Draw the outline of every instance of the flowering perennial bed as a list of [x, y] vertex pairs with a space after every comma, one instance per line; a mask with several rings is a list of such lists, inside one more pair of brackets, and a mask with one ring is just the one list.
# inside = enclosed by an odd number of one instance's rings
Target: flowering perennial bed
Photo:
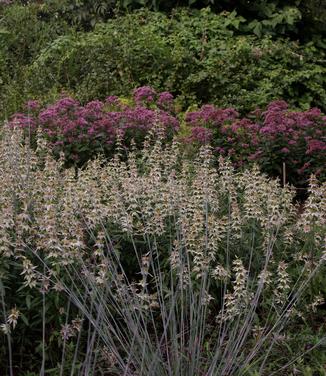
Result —
[[[321, 180], [325, 180], [326, 148], [326, 118], [319, 109], [313, 108], [306, 111], [293, 111], [289, 109], [287, 103], [282, 100], [271, 102], [265, 111], [259, 108], [242, 118], [234, 108], [220, 109], [212, 105], [204, 105], [199, 110], [186, 113], [184, 119], [188, 135], [181, 140], [186, 143], [199, 144], [211, 143], [215, 153], [230, 157], [236, 167], [246, 166], [254, 162], [259, 164], [263, 171], [273, 176], [280, 176], [286, 166], [287, 181], [298, 186], [306, 186], [311, 173], [317, 175]], [[66, 161], [83, 163], [98, 153], [111, 154], [115, 147], [118, 137], [125, 145], [129, 145], [132, 138], [139, 147], [148, 132], [163, 133], [166, 140], [170, 140], [179, 131], [182, 114], [176, 114], [173, 97], [169, 92], [157, 93], [151, 87], [142, 87], [134, 90], [132, 100], [124, 100], [111, 95], [104, 102], [96, 100], [83, 105], [71, 98], [63, 98], [43, 109], [37, 101], [28, 101], [26, 112], [15, 114], [9, 124], [27, 129], [36, 134], [37, 128], [44, 134], [56, 155], [65, 152]]]
[[228, 157], [239, 167], [255, 162], [259, 164], [264, 171], [275, 176], [279, 176], [285, 162], [290, 182], [299, 185], [306, 183], [311, 173], [318, 175], [321, 179], [325, 180], [326, 150], [326, 118], [317, 107], [306, 111], [291, 111], [285, 101], [275, 101], [270, 103], [265, 111], [257, 109], [244, 118], [240, 118], [238, 113], [233, 109], [219, 109], [211, 105], [205, 105], [197, 111], [188, 113], [186, 117], [186, 122], [191, 128], [192, 135], [191, 139], [203, 144], [208, 142], [213, 144], [216, 152]]
[[151, 88], [144, 87], [134, 90], [134, 100], [127, 104], [120, 101], [118, 97], [110, 96], [104, 102], [96, 100], [90, 102], [83, 106], [75, 99], [68, 97], [63, 98], [43, 109], [38, 102], [33, 100], [26, 104], [27, 111], [23, 113], [16, 113], [12, 118], [10, 125], [20, 127], [32, 132], [32, 135], [36, 135], [38, 128], [46, 137], [50, 146], [57, 156], [63, 151], [68, 162], [76, 162], [83, 163], [96, 154], [101, 152], [106, 154], [112, 152], [117, 137], [129, 145], [131, 138], [137, 142], [143, 141], [146, 134], [150, 131], [164, 132], [165, 138], [170, 138], [179, 129], [179, 122], [173, 113], [173, 98], [171, 94], [164, 92], [157, 95]]
[[[222, 156], [216, 168], [210, 145], [203, 146], [192, 162], [183, 157], [182, 147], [176, 143], [163, 145], [160, 138], [152, 143], [148, 137], [139, 159], [133, 150], [125, 157], [118, 153], [108, 163], [99, 158], [88, 162], [83, 169], [63, 168], [62, 161], [53, 159], [41, 134], [37, 135], [37, 151], [31, 150], [21, 130], [5, 128], [0, 145], [0, 165], [3, 183], [0, 187], [0, 235], [2, 275], [6, 283], [3, 331], [15, 347], [20, 340], [20, 329], [28, 327], [31, 338], [40, 338], [44, 361], [52, 349], [61, 359], [48, 359], [49, 364], [59, 364], [59, 370], [74, 370], [77, 360], [82, 374], [92, 374], [89, 368], [109, 370], [112, 375], [146, 376], [151, 375], [242, 375], [249, 371], [272, 375], [283, 369], [295, 352], [287, 353], [297, 339], [298, 324], [302, 328], [302, 318], [309, 320], [323, 302], [320, 286], [312, 284], [322, 277], [325, 264], [326, 184], [319, 184], [313, 176], [310, 181], [310, 195], [301, 214], [293, 203], [293, 190], [261, 174], [256, 168], [237, 173]], [[34, 315], [44, 326], [29, 327], [22, 318], [34, 309]], [[35, 295], [32, 308], [24, 301], [27, 293]], [[283, 358], [273, 354], [275, 347], [288, 355]], [[75, 352], [76, 358], [72, 362], [69, 349]]]

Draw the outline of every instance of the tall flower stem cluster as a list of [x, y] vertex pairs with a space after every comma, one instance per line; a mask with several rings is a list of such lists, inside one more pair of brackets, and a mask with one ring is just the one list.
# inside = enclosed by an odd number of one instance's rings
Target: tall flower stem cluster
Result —
[[[43, 135], [39, 132], [36, 151], [29, 147], [29, 141], [20, 129], [5, 128], [0, 145], [0, 165], [3, 182], [0, 188], [1, 223], [0, 228], [1, 260], [5, 263], [12, 259], [19, 264], [26, 288], [40, 289], [45, 301], [50, 293], [66, 294], [71, 302], [79, 311], [77, 317], [69, 317], [69, 309], [61, 331], [65, 350], [69, 344], [82, 347], [86, 340], [87, 353], [76, 350], [73, 363], [78, 359], [85, 374], [95, 374], [96, 370], [115, 375], [141, 376], [156, 375], [240, 375], [253, 373], [268, 374], [293, 365], [282, 358], [269, 362], [275, 348], [288, 333], [287, 326], [308, 314], [313, 305], [315, 310], [320, 301], [320, 293], [306, 295], [304, 287], [319, 274], [325, 260], [326, 185], [311, 179], [311, 197], [301, 213], [293, 203], [294, 190], [262, 175], [257, 167], [237, 173], [230, 162], [220, 157], [218, 166], [214, 166], [212, 147], [203, 146], [193, 162], [186, 159], [178, 142], [164, 144], [164, 135], [147, 136], [140, 158], [133, 149], [126, 157], [117, 152], [111, 160], [95, 159], [79, 170], [63, 168], [63, 159], [57, 160], [49, 153]], [[11, 313], [12, 338], [21, 323], [19, 315]], [[22, 314], [21, 307], [11, 302], [8, 312], [13, 308]], [[63, 355], [60, 367], [63, 373], [65, 361]]]

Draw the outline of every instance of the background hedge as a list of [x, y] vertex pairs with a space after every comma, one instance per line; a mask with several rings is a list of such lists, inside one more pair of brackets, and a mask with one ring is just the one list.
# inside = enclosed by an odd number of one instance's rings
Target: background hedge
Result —
[[325, 93], [326, 79], [325, 51], [313, 42], [304, 44], [282, 37], [274, 38], [270, 35], [258, 36], [253, 33], [244, 33], [240, 27], [247, 22], [242, 16], [237, 16], [235, 11], [216, 14], [207, 8], [200, 10], [178, 9], [167, 15], [163, 13], [141, 10], [111, 19], [108, 23], [98, 23], [92, 31], [77, 31], [60, 18], [46, 20], [39, 17], [40, 5], [7, 7], [1, 22], [2, 38], [0, 57], [4, 63], [0, 72], [2, 118], [19, 109], [23, 102], [30, 98], [41, 97], [48, 100], [57, 97], [63, 90], [85, 102], [95, 98], [101, 99], [111, 94], [126, 96], [135, 87], [149, 85], [160, 91], [168, 90], [178, 97], [181, 108], [187, 108], [190, 104], [213, 103], [220, 107], [232, 106], [243, 112], [251, 111], [255, 106], [263, 106], [275, 99], [284, 99], [293, 107], [305, 109], [315, 105], [325, 111], [326, 97]]

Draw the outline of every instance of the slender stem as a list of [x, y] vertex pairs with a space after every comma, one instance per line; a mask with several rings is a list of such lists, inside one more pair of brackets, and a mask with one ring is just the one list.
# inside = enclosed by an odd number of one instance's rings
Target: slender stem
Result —
[[[65, 355], [66, 343], [66, 337], [64, 337], [63, 348], [62, 352], [62, 356], [60, 370], [60, 376], [63, 376], [64, 368]], [[66, 327], [68, 325], [69, 317], [70, 307], [71, 299], [69, 298], [67, 306], [67, 310], [65, 323]]]
[[[46, 313], [45, 296], [45, 291], [42, 287], [42, 361], [40, 373], [40, 376], [44, 376], [45, 374], [45, 360], [46, 356], [45, 347], [46, 346], [45, 341], [45, 317]], [[45, 266], [44, 268], [44, 276], [45, 274]]]
[[[11, 376], [15, 375], [13, 374], [12, 355], [11, 336], [9, 331], [7, 331], [6, 337], [7, 335], [8, 349], [8, 353], [9, 371], [9, 375]], [[6, 308], [4, 296], [4, 287], [1, 279], [0, 278], [0, 282], [1, 298], [3, 311], [4, 319], [5, 324], [6, 322], [7, 316], [6, 312]]]

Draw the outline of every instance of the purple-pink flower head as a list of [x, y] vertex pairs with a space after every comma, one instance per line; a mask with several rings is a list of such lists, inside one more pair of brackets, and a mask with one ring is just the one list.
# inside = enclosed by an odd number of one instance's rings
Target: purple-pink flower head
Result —
[[308, 141], [308, 148], [306, 152], [306, 154], [311, 154], [315, 152], [322, 152], [325, 156], [326, 147], [326, 143], [320, 140], [313, 139]]
[[172, 94], [168, 92], [163, 92], [161, 93], [160, 93], [156, 103], [158, 107], [164, 110], [168, 110], [169, 111], [173, 110], [174, 98]]
[[198, 142], [202, 144], [206, 144], [210, 142], [212, 138], [213, 133], [212, 130], [204, 127], [193, 127], [192, 129], [191, 127], [191, 132], [190, 141], [193, 141]]
[[231, 128], [232, 132], [236, 133], [238, 130], [239, 129], [241, 128], [241, 124], [237, 123], [239, 122], [234, 122], [231, 126]]
[[221, 109], [217, 108], [213, 105], [204, 105], [198, 111], [192, 112], [187, 113], [185, 120], [189, 124], [193, 126], [206, 126], [204, 125], [218, 126], [222, 125], [225, 121], [234, 121], [238, 117], [238, 113], [234, 108]]
[[113, 96], [109, 96], [105, 99], [105, 103], [108, 105], [113, 106], [119, 106], [121, 104], [119, 98], [119, 97], [112, 95]]
[[21, 128], [32, 129], [36, 127], [35, 119], [31, 116], [23, 113], [17, 113], [12, 116], [10, 123], [9, 123], [11, 127], [17, 127]]
[[310, 167], [311, 163], [310, 162], [306, 162], [301, 168], [297, 170], [298, 174], [301, 174], [299, 175], [303, 174], [306, 169]]
[[225, 148], [221, 147], [216, 147], [215, 150], [216, 153], [221, 154], [225, 154]]
[[79, 106], [79, 102], [76, 100], [70, 97], [64, 97], [56, 102], [54, 106], [59, 110], [65, 110], [70, 108], [74, 108], [78, 106]]
[[306, 111], [305, 113], [308, 118], [312, 120], [315, 120], [315, 118], [320, 118], [322, 114], [320, 109], [313, 107], [315, 108], [312, 108]]
[[148, 86], [144, 86], [142, 87], [141, 87], [134, 89], [133, 94], [134, 99], [136, 103], [136, 104], [149, 103], [153, 102], [155, 97], [156, 93], [154, 89]]
[[98, 100], [94, 100], [96, 101], [92, 101], [86, 104], [85, 108], [87, 111], [96, 112], [101, 112], [103, 108], [104, 105], [103, 102], [102, 102]]
[[256, 160], [260, 158], [263, 152], [261, 152], [263, 151], [259, 149], [254, 153], [250, 154], [248, 157], [248, 159], [254, 161], [252, 160]]
[[36, 100], [29, 100], [28, 102], [27, 100], [26, 106], [25, 104], [27, 110], [33, 111], [39, 109], [40, 107], [40, 103]]
[[277, 101], [272, 101], [267, 107], [267, 111], [284, 111], [288, 109], [288, 103], [283, 100], [275, 100]]

